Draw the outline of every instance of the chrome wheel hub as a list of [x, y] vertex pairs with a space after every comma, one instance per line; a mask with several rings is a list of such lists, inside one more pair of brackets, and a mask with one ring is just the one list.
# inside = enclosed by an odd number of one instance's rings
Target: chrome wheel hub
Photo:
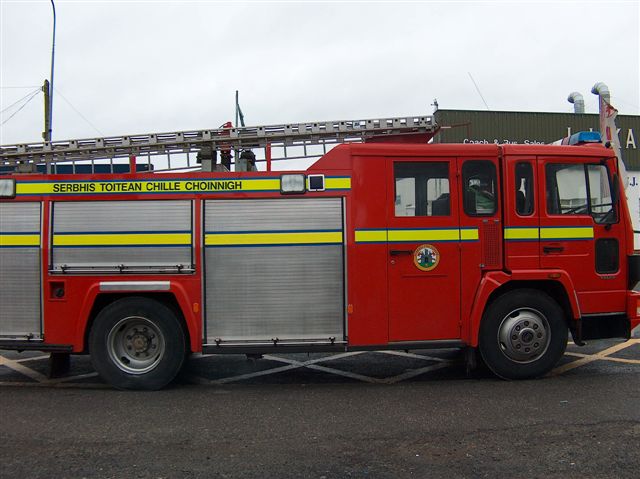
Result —
[[165, 343], [163, 335], [151, 321], [143, 317], [132, 316], [121, 319], [111, 330], [107, 340], [109, 356], [116, 366], [123, 371], [132, 374], [144, 374], [155, 368], [164, 354], [165, 350]]
[[543, 314], [536, 310], [528, 308], [520, 308], [513, 311], [503, 318], [498, 331], [498, 340], [500, 348], [504, 355], [513, 361], [521, 363], [528, 363], [536, 360], [542, 356], [547, 350], [550, 342], [550, 333], [549, 324], [546, 318]]

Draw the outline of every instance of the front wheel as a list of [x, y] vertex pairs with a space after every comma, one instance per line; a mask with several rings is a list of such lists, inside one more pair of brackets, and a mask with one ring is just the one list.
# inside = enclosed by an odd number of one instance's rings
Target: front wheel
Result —
[[524, 289], [507, 293], [491, 303], [485, 312], [480, 329], [479, 347], [482, 358], [491, 370], [500, 377], [507, 379], [520, 379], [533, 378], [544, 375], [554, 367], [564, 353], [568, 338], [568, 329], [564, 313], [556, 301], [542, 291]]
[[105, 307], [97, 316], [89, 337], [90, 354], [94, 368], [107, 382], [120, 389], [156, 390], [165, 386], [175, 378], [182, 366], [186, 355], [185, 336], [178, 319], [171, 309], [159, 302], [148, 298], [138, 297], [131, 297], [118, 300]]

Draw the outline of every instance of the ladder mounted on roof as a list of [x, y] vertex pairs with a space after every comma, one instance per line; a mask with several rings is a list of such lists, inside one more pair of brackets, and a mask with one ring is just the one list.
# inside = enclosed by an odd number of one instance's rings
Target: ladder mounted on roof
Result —
[[[37, 165], [45, 165], [47, 173], [52, 171], [51, 165], [62, 164], [72, 165], [74, 173], [76, 164], [85, 165], [109, 164], [114, 165], [113, 159], [139, 157], [148, 159], [149, 168], [157, 171], [201, 168], [191, 157], [202, 151], [221, 151], [225, 152], [261, 148], [265, 150], [264, 156], [256, 161], [310, 158], [318, 157], [327, 152], [328, 147], [337, 143], [399, 140], [396, 136], [411, 137], [425, 143], [436, 134], [438, 128], [432, 116], [413, 116], [409, 117], [361, 120], [316, 122], [233, 128], [229, 123], [217, 129], [144, 134], [9, 145], [0, 146], [0, 171], [35, 171]], [[156, 165], [158, 157], [162, 159], [160, 168]], [[309, 151], [314, 145], [322, 150]], [[275, 149], [278, 154], [271, 156]]]

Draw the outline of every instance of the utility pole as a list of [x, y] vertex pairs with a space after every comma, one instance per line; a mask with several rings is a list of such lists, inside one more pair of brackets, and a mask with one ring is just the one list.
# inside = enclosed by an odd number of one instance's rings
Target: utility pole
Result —
[[[48, 125], [46, 124], [44, 125], [49, 127], [45, 130], [49, 136], [44, 140], [48, 141], [52, 141], [52, 124], [53, 102], [54, 74], [55, 41], [56, 23], [56, 16], [55, 5], [53, 0], [51, 2], [53, 13], [53, 25], [52, 42], [51, 63], [50, 84], [50, 88], [47, 89], [49, 102], [48, 105]], [[47, 94], [45, 91], [45, 97]]]
[[51, 131], [50, 118], [50, 83], [46, 78], [42, 87], [41, 88], [44, 94], [44, 130], [42, 136], [45, 142], [51, 141], [50, 135]]

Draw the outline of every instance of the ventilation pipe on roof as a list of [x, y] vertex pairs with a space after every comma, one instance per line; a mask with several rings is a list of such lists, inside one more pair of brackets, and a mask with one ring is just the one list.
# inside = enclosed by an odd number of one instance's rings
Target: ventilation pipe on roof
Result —
[[574, 104], [574, 113], [579, 114], [585, 114], [585, 105], [584, 98], [582, 94], [578, 92], [571, 92], [567, 99], [568, 102]]
[[602, 82], [597, 82], [593, 87], [591, 91], [594, 95], [598, 95], [602, 97], [606, 102], [610, 104], [610, 93], [607, 85]]

